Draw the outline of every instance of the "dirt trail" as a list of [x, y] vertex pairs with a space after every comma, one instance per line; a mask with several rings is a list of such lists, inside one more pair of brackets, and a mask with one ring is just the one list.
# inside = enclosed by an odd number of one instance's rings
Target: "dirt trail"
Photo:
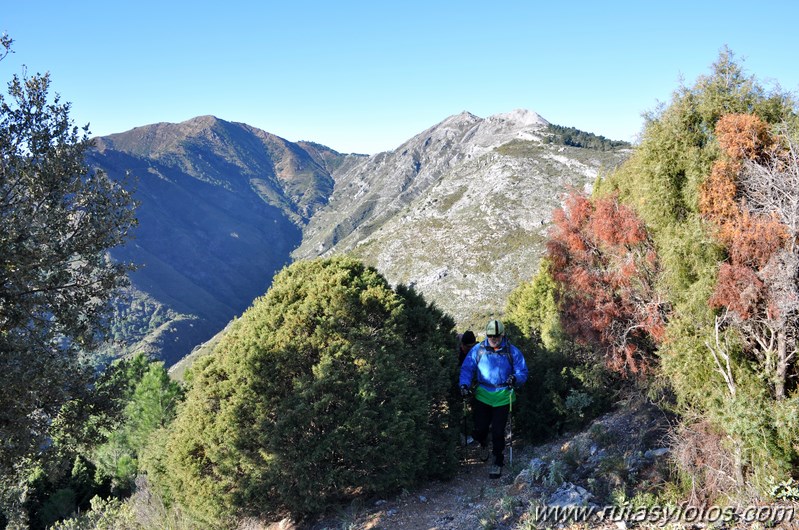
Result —
[[[456, 476], [447, 481], [435, 481], [423, 486], [384, 499], [370, 500], [367, 504], [351, 506], [338, 515], [302, 528], [309, 530], [331, 530], [335, 529], [360, 530], [463, 530], [489, 528], [500, 530], [513, 528], [528, 503], [521, 501], [519, 489], [513, 483], [517, 474], [529, 461], [529, 451], [514, 446], [514, 464], [512, 468], [509, 462], [503, 469], [503, 475], [497, 480], [488, 477], [489, 466], [478, 459], [478, 444], [472, 444], [467, 449]], [[509, 453], [506, 448], [506, 462]], [[285, 526], [282, 528], [301, 528]], [[485, 523], [493, 521], [491, 525]]]

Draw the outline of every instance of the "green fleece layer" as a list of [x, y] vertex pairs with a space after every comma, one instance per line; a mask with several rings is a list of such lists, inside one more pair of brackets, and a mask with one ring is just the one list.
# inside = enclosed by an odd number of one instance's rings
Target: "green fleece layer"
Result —
[[510, 404], [511, 396], [515, 403], [516, 397], [515, 392], [511, 392], [511, 389], [504, 388], [493, 392], [489, 391], [478, 385], [476, 389], [475, 396], [477, 400], [490, 406], [496, 407]]

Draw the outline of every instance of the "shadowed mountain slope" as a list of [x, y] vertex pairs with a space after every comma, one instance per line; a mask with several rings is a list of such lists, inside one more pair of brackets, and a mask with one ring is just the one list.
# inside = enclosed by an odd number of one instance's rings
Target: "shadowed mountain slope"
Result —
[[146, 349], [171, 364], [190, 351], [194, 345], [208, 339], [267, 289], [275, 272], [290, 261], [289, 253], [300, 243], [302, 224], [326, 201], [334, 183], [328, 168], [341, 166], [350, 157], [316, 144], [296, 144], [246, 125], [226, 122], [206, 115], [178, 124], [157, 124], [98, 139], [88, 161], [118, 178], [128, 172], [135, 178], [139, 225], [130, 244], [113, 252], [114, 257], [139, 264], [139, 270], [132, 274], [132, 298], [119, 306], [123, 321], [115, 325], [116, 338], [132, 349]]

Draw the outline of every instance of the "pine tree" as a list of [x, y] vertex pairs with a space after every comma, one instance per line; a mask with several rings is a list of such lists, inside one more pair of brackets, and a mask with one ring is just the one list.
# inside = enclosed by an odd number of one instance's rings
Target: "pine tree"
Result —
[[456, 465], [455, 451], [458, 421], [453, 418], [454, 367], [452, 321], [410, 289], [399, 287], [395, 292], [377, 272], [350, 258], [338, 257], [295, 263], [278, 274], [268, 292], [240, 317], [208, 358], [192, 371], [192, 386], [175, 421], [166, 434], [169, 439], [163, 452], [149, 457], [148, 472], [151, 478], [190, 512], [209, 525], [224, 525], [228, 516], [271, 513], [287, 509], [296, 514], [313, 513], [357, 495], [394, 491], [431, 476], [447, 476]]
[[140, 354], [129, 360], [122, 361], [117, 372], [121, 372], [120, 378], [128, 377], [122, 386], [128, 387], [123, 393], [125, 404], [120, 425], [110, 433], [106, 442], [93, 451], [98, 464], [98, 474], [110, 480], [112, 489], [115, 494], [124, 494], [133, 490], [135, 478], [139, 470], [138, 459], [145, 449], [153, 433], [168, 426], [174, 418], [176, 408], [183, 396], [183, 391], [178, 384], [170, 379], [163, 362], [148, 361], [146, 356]]

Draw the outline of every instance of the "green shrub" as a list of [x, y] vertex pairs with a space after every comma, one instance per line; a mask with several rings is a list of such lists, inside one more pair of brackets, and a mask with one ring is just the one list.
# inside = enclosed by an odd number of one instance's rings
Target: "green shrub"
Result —
[[532, 280], [522, 284], [509, 296], [505, 311], [508, 335], [524, 354], [529, 370], [528, 382], [518, 391], [518, 402], [514, 406], [514, 424], [519, 435], [536, 443], [568, 430], [579, 428], [610, 407], [615, 385], [611, 375], [565, 336], [561, 328], [557, 302], [558, 296], [557, 286], [550, 274], [551, 263], [543, 258], [538, 272]]
[[90, 504], [91, 509], [85, 513], [72, 518], [61, 521], [52, 526], [49, 530], [134, 530], [142, 527], [135, 522], [135, 515], [132, 506], [117, 499], [104, 500], [99, 497], [93, 497]]
[[40, 528], [46, 528], [54, 523], [71, 515], [77, 510], [76, 492], [70, 488], [61, 488], [48, 497], [39, 509], [36, 515], [34, 525]]
[[565, 406], [568, 413], [571, 417], [582, 419], [585, 417], [586, 411], [593, 404], [593, 398], [587, 393], [574, 389], [570, 389], [565, 400]]
[[450, 476], [456, 465], [458, 421], [454, 390], [453, 321], [408, 288], [393, 289], [376, 270], [345, 256], [294, 263], [277, 275], [269, 291], [238, 319], [213, 352], [193, 369], [192, 385], [173, 425], [163, 452], [147, 458], [150, 478], [191, 513], [211, 525], [224, 526], [227, 516], [272, 514], [286, 509], [296, 515], [310, 514], [362, 494], [375, 494], [402, 489], [424, 478]]

